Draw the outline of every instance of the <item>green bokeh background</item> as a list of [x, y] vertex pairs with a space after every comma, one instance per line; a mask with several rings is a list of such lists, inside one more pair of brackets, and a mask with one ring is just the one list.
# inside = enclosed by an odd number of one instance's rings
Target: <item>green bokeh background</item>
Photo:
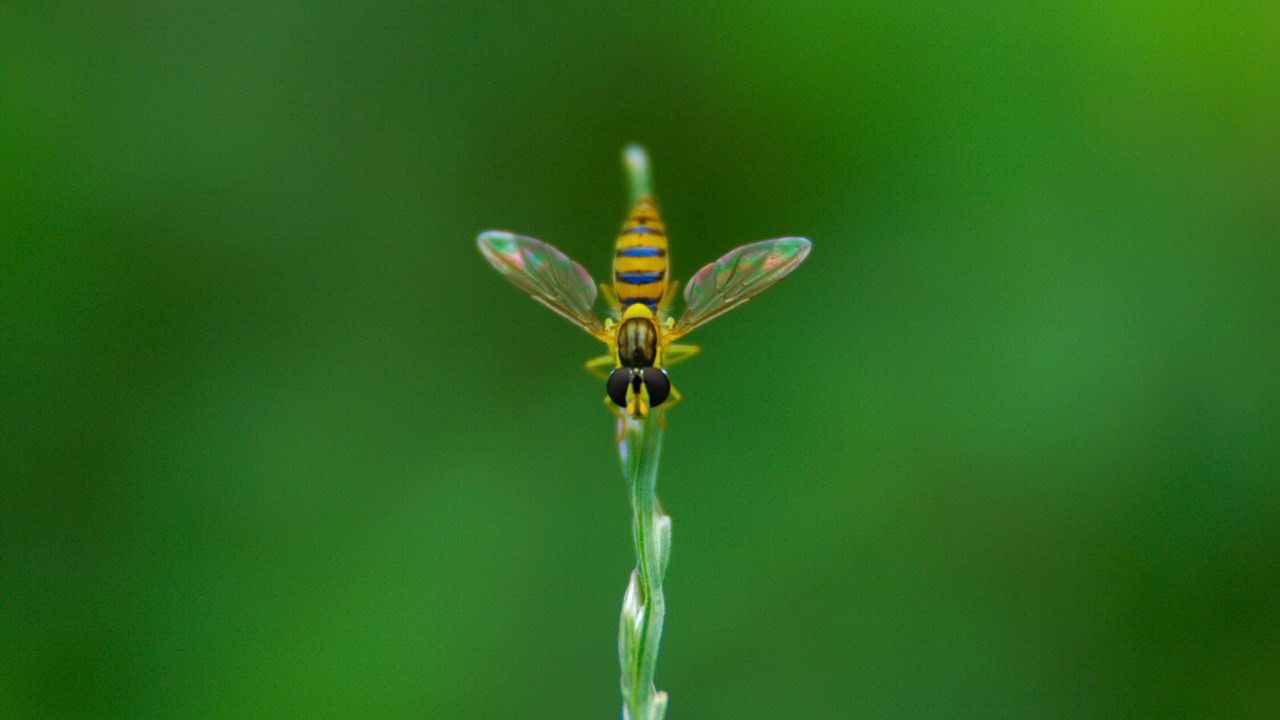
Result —
[[671, 417], [659, 490], [675, 528], [660, 686], [672, 694], [671, 718], [1276, 718], [1280, 712], [1280, 15], [1273, 3], [927, 4], [887, 2], [848, 7], [770, 3], [597, 7], [579, 4], [96, 6], [6, 6], [0, 19], [0, 571], [0, 718], [617, 718], [616, 619], [631, 559], [628, 508], [599, 384], [580, 370], [595, 343], [509, 286], [475, 252], [474, 234], [494, 226], [549, 239], [603, 278], [626, 201], [617, 153], [630, 140], [648, 145], [680, 277], [741, 242], [794, 233], [815, 240], [809, 262], [766, 296], [698, 332], [705, 354], [672, 374], [687, 400]]

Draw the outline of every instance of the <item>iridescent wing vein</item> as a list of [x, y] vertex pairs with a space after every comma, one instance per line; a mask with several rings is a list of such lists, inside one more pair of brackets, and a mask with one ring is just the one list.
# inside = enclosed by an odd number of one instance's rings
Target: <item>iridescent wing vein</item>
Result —
[[684, 291], [685, 309], [672, 334], [678, 337], [744, 303], [772, 286], [796, 268], [809, 254], [812, 245], [808, 239], [797, 237], [786, 237], [756, 242], [741, 246], [702, 268], [691, 278]]
[[603, 324], [592, 310], [597, 296], [597, 288], [589, 273], [580, 265], [551, 245], [537, 239], [501, 231], [488, 231], [478, 235], [477, 244], [481, 253], [497, 271], [536, 300], [577, 325], [587, 332], [598, 337], [604, 333]]

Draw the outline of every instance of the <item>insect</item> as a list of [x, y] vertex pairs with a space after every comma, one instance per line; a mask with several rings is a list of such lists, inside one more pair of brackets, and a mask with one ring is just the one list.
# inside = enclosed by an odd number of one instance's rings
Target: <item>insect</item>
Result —
[[809, 254], [812, 242], [798, 236], [759, 241], [738, 247], [696, 272], [683, 291], [684, 308], [678, 319], [670, 313], [679, 283], [672, 279], [667, 233], [647, 184], [647, 160], [640, 149], [632, 147], [625, 156], [634, 175], [645, 179], [617, 238], [613, 261], [613, 283], [598, 286], [609, 307], [603, 319], [596, 314], [597, 285], [588, 272], [558, 249], [538, 239], [501, 231], [485, 231], [476, 238], [479, 250], [497, 271], [525, 292], [605, 344], [609, 353], [586, 361], [586, 369], [606, 383], [605, 405], [617, 414], [643, 419], [653, 407], [675, 404], [682, 398], [668, 377], [667, 368], [697, 355], [700, 347], [676, 342], [691, 331], [762, 293], [796, 268]]

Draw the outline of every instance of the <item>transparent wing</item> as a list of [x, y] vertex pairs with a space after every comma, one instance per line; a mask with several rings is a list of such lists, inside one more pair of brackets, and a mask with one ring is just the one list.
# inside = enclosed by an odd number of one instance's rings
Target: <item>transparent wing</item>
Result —
[[498, 272], [538, 301], [593, 335], [600, 336], [604, 331], [603, 325], [592, 309], [597, 296], [596, 285], [587, 271], [556, 248], [540, 240], [501, 231], [487, 231], [478, 235], [477, 244], [481, 253]]
[[673, 332], [675, 336], [682, 335], [738, 306], [772, 286], [796, 268], [809, 254], [812, 244], [807, 238], [787, 237], [761, 241], [741, 246], [702, 268], [691, 278], [684, 290], [685, 309]]

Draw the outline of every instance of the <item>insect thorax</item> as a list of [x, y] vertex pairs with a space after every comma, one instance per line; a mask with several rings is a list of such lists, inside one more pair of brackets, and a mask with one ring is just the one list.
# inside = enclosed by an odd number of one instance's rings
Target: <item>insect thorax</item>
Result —
[[617, 337], [618, 359], [621, 366], [632, 367], [652, 367], [656, 361], [657, 347], [657, 331], [652, 319], [636, 317], [624, 320], [618, 327]]

